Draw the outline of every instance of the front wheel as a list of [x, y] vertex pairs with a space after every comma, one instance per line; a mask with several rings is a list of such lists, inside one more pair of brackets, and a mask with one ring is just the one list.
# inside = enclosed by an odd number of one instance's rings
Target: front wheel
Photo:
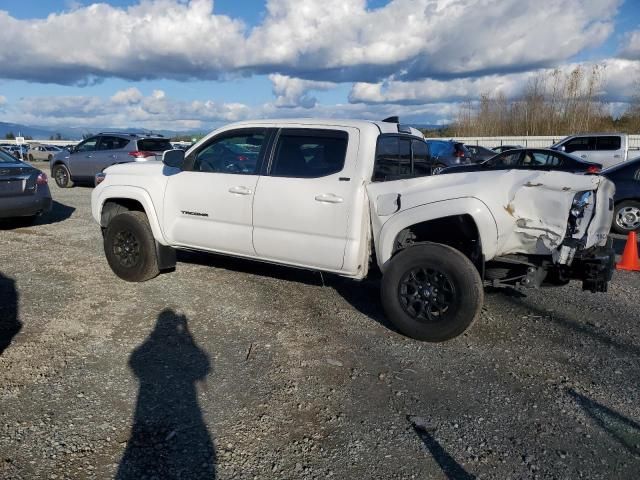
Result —
[[459, 251], [446, 245], [431, 243], [427, 243], [407, 248], [392, 258], [383, 275], [381, 291], [382, 304], [389, 320], [404, 334], [415, 339], [433, 342], [441, 342], [458, 336], [468, 329], [479, 315], [483, 304], [484, 294], [481, 278], [473, 263]]
[[107, 260], [114, 273], [122, 279], [131, 282], [142, 282], [153, 278], [159, 274], [159, 270], [154, 238], [147, 218], [144, 212], [128, 211], [114, 216], [106, 227], [104, 238], [104, 249]]
[[640, 228], [640, 202], [631, 200], [627, 200], [616, 205], [612, 228], [615, 232], [622, 234], [627, 234]]
[[446, 167], [446, 165], [439, 163], [433, 167], [432, 175], [437, 175], [441, 173]]

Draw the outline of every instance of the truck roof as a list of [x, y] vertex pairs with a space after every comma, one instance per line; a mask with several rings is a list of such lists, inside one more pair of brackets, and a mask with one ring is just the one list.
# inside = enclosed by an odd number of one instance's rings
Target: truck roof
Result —
[[[369, 128], [372, 126], [377, 126], [380, 133], [399, 133], [398, 126], [400, 124], [381, 121], [376, 121], [357, 119], [325, 118], [277, 118], [275, 119], [263, 119], [249, 120], [238, 122], [225, 126], [225, 128], [232, 127], [244, 127], [260, 125], [289, 124], [316, 126], [336, 126], [351, 127], [361, 129]], [[424, 139], [424, 136], [421, 131], [409, 126], [411, 134]], [[409, 132], [399, 132], [403, 134]]]

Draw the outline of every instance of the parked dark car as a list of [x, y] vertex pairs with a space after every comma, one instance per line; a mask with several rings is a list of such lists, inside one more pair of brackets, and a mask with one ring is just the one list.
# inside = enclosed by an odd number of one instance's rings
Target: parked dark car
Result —
[[512, 169], [559, 170], [575, 173], [600, 173], [602, 165], [596, 163], [588, 162], [582, 160], [569, 154], [549, 149], [515, 149], [503, 152], [482, 163], [469, 165], [463, 165], [446, 168], [440, 173], [453, 173], [467, 171], [482, 171]]
[[69, 154], [62, 152], [54, 155], [50, 162], [51, 173], [57, 185], [62, 188], [72, 187], [76, 181], [94, 184], [96, 174], [101, 172], [108, 167], [115, 164], [160, 160], [164, 151], [171, 150], [172, 146], [168, 139], [156, 134], [119, 132], [104, 132], [86, 139], [73, 148]]
[[475, 163], [479, 163], [487, 160], [491, 158], [497, 154], [497, 152], [488, 148], [482, 146], [476, 145], [464, 145], [468, 151], [472, 154], [472, 158]]
[[22, 217], [27, 220], [34, 220], [38, 215], [50, 211], [52, 206], [52, 199], [48, 184], [48, 179], [46, 174], [30, 165], [21, 161], [4, 151], [0, 149], [0, 219]]
[[612, 167], [603, 171], [602, 175], [614, 182], [616, 186], [616, 192], [614, 197], [615, 207], [614, 217], [612, 225], [612, 229], [618, 233], [625, 234], [640, 229], [640, 157]]
[[492, 150], [498, 153], [501, 153], [510, 150], [518, 149], [522, 149], [524, 147], [520, 145], [500, 145], [502, 146], [497, 146], [492, 148]]
[[437, 174], [447, 167], [472, 163], [472, 154], [465, 147], [463, 143], [450, 140], [426, 140], [428, 148], [428, 154], [433, 166], [432, 173]]

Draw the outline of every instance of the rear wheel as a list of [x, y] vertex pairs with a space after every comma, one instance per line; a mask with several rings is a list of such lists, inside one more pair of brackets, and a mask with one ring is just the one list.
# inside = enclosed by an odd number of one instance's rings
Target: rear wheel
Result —
[[440, 174], [446, 167], [446, 165], [439, 163], [433, 167], [433, 169], [432, 174], [435, 175]]
[[640, 228], [640, 202], [631, 200], [627, 200], [616, 205], [612, 228], [615, 232], [622, 234], [627, 234]]
[[30, 162], [33, 162], [34, 160], [34, 158], [32, 154], [29, 154], [28, 158]]
[[159, 274], [159, 270], [154, 238], [147, 218], [144, 212], [128, 211], [114, 217], [107, 225], [104, 238], [104, 249], [107, 260], [111, 268], [116, 275], [124, 280], [132, 282], [142, 282], [153, 278]]
[[451, 339], [461, 334], [468, 329], [479, 315], [483, 303], [484, 293], [481, 279], [477, 270], [468, 258], [456, 249], [441, 244], [427, 243], [407, 248], [392, 258], [383, 275], [381, 293], [383, 306], [390, 321], [404, 334], [415, 339], [433, 342], [439, 342]]
[[67, 167], [63, 164], [58, 164], [53, 167], [52, 171], [52, 175], [57, 185], [61, 188], [68, 188], [73, 187], [74, 183], [71, 179], [70, 173]]

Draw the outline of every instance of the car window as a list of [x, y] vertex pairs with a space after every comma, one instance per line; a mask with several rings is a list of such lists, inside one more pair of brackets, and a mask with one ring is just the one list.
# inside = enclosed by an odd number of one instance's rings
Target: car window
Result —
[[141, 139], [137, 141], [137, 147], [139, 151], [163, 152], [167, 150], [172, 150], [173, 148], [169, 140], [167, 139], [159, 139], [150, 138], [146, 139]]
[[595, 137], [577, 137], [570, 140], [563, 145], [567, 153], [571, 153], [577, 151], [590, 151], [595, 149]]
[[86, 140], [78, 145], [76, 151], [79, 152], [94, 151], [98, 140], [98, 137], [93, 137]]
[[270, 174], [270, 176], [300, 178], [316, 178], [331, 175], [342, 171], [344, 167], [348, 142], [348, 133], [339, 130], [283, 129], [279, 134]]
[[559, 157], [549, 152], [535, 152], [527, 151], [523, 157], [521, 164], [525, 166], [559, 166], [561, 162]]
[[229, 132], [220, 137], [216, 137], [203, 148], [196, 152], [193, 161], [193, 171], [238, 174], [257, 174], [258, 159], [265, 140], [265, 130], [245, 130]]
[[599, 137], [596, 137], [596, 150], [613, 151], [621, 149], [621, 140], [620, 136], [603, 136]]
[[411, 176], [411, 143], [409, 139], [398, 137], [400, 136], [382, 136], [378, 139], [374, 169], [374, 181], [381, 181]]
[[0, 150], [0, 163], [14, 163], [16, 162], [16, 158], [14, 157], [2, 150]]
[[429, 154], [427, 145], [424, 141], [416, 140], [412, 140], [413, 168], [412, 176], [416, 177], [419, 176], [426, 176], [431, 174], [432, 163]]
[[453, 155], [453, 151], [454, 149], [452, 144], [448, 142], [439, 141], [429, 142], [429, 149], [431, 156], [437, 157], [448, 156]]
[[518, 165], [518, 161], [520, 157], [521, 153], [520, 151], [513, 151], [509, 150], [494, 157], [488, 161], [488, 164], [493, 167], [514, 167]]
[[101, 136], [97, 146], [96, 150], [110, 150], [121, 149], [125, 147], [129, 142], [129, 140], [124, 138], [112, 136]]

